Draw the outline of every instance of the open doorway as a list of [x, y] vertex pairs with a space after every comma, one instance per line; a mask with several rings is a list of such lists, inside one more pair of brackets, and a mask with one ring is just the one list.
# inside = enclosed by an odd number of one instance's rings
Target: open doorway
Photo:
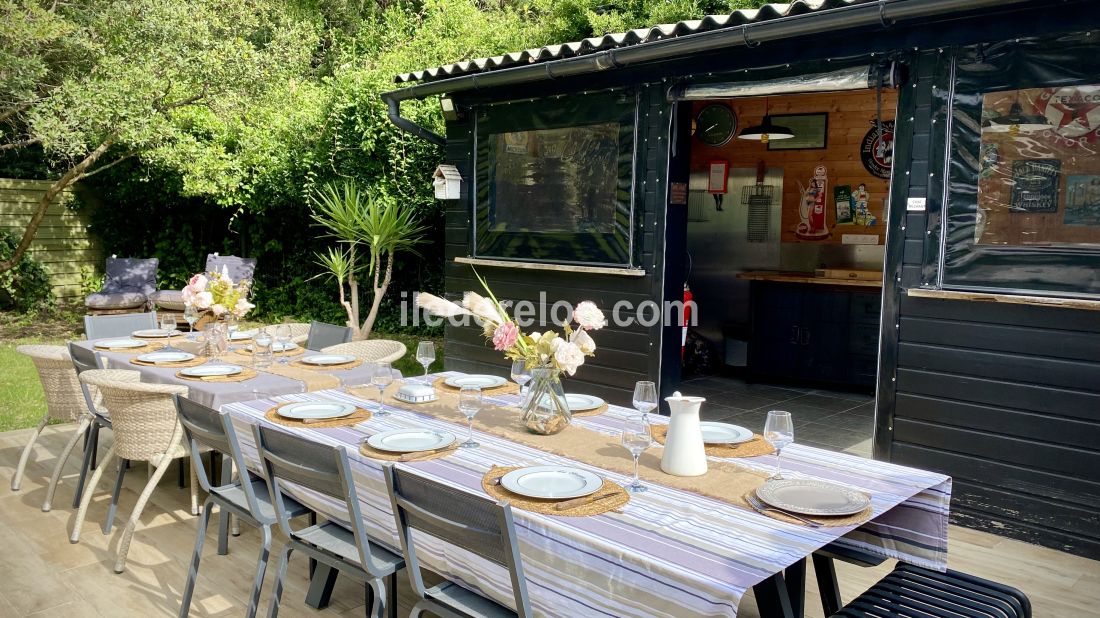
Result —
[[683, 390], [708, 397], [708, 420], [729, 422], [760, 430], [769, 409], [786, 409], [794, 416], [798, 441], [870, 457], [873, 431], [887, 201], [889, 193], [896, 90], [868, 88], [836, 92], [707, 99], [682, 103], [691, 108], [690, 171], [686, 209], [686, 286], [697, 307], [697, 325], [687, 331], [681, 370]]

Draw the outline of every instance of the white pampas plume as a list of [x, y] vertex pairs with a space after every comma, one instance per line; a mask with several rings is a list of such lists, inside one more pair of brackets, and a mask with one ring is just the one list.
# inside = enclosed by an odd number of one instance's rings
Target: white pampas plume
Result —
[[466, 291], [463, 298], [462, 305], [476, 316], [488, 321], [495, 323], [500, 323], [502, 319], [491, 300], [471, 291]]
[[437, 316], [446, 317], [451, 317], [459, 315], [472, 315], [471, 312], [465, 309], [459, 305], [428, 293], [421, 292], [417, 294], [417, 305], [429, 313]]

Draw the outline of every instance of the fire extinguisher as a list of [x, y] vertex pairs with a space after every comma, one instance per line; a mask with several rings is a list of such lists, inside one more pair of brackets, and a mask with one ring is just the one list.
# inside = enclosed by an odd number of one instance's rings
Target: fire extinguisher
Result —
[[687, 282], [684, 283], [683, 301], [684, 307], [682, 313], [682, 334], [681, 359], [683, 362], [686, 346], [686, 340], [688, 329], [688, 325], [691, 321], [691, 316], [693, 295]]

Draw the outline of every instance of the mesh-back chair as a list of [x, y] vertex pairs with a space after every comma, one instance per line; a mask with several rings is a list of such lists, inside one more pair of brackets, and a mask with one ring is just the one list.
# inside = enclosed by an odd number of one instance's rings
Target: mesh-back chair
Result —
[[[197, 536], [179, 613], [181, 618], [188, 616], [197, 576], [212, 505], [217, 505], [222, 514], [230, 513], [261, 530], [262, 543], [246, 615], [250, 618], [256, 615], [263, 581], [269, 557], [272, 536], [271, 529], [276, 522], [276, 515], [266, 482], [248, 472], [232, 421], [228, 413], [218, 411], [177, 395], [174, 400], [190, 451], [192, 461], [200, 486], [208, 493], [197, 527]], [[216, 486], [212, 485], [201, 457], [203, 450], [211, 450], [221, 454], [223, 463], [220, 484]], [[285, 501], [288, 517], [292, 518], [309, 513], [309, 509], [288, 497]], [[226, 554], [225, 535], [219, 535], [219, 554]], [[232, 469], [235, 465], [239, 475], [238, 481], [232, 480]]]
[[319, 351], [325, 348], [350, 341], [353, 334], [351, 328], [344, 326], [338, 326], [321, 322], [313, 321], [310, 325], [307, 339], [305, 345], [306, 349]]
[[[109, 414], [101, 403], [101, 394], [91, 386], [81, 381], [80, 386], [86, 408], [91, 415], [90, 424], [87, 430], [87, 435], [82, 463], [72, 502], [73, 509], [78, 507], [88, 474], [96, 465], [100, 429], [110, 430], [111, 426]], [[100, 356], [94, 351], [70, 342], [68, 348], [72, 364], [78, 376], [85, 371], [104, 368]], [[42, 510], [48, 510], [52, 495], [52, 490], [48, 495]]]
[[155, 292], [158, 259], [118, 258], [111, 257], [106, 260], [105, 279], [102, 290], [88, 295], [85, 299], [85, 305], [89, 314], [114, 314], [140, 311], [149, 306], [149, 296]]
[[[373, 601], [370, 615], [379, 618], [385, 613], [388, 605], [390, 616], [396, 616], [396, 572], [404, 566], [404, 559], [368, 539], [345, 448], [316, 443], [300, 436], [257, 424], [253, 428], [257, 448], [281, 530], [288, 538], [281, 557], [269, 614], [273, 618], [277, 616], [289, 558], [293, 550], [300, 550], [311, 558], [368, 585]], [[285, 483], [298, 485], [344, 504], [347, 510], [338, 517], [349, 522], [350, 529], [329, 521], [295, 531], [289, 527], [289, 513], [285, 496]]]
[[117, 337], [127, 337], [136, 330], [157, 328], [157, 317], [156, 312], [147, 312], [145, 313], [138, 313], [111, 315], [88, 315], [84, 317], [85, 333], [87, 339], [92, 340]]
[[322, 348], [322, 352], [334, 354], [348, 354], [353, 355], [365, 362], [375, 363], [380, 362], [395, 362], [404, 356], [407, 350], [405, 345], [399, 341], [379, 339], [352, 341]]
[[[80, 380], [97, 388], [110, 415], [115, 440], [100, 466], [96, 469], [83, 494], [70, 536], [70, 542], [77, 543], [91, 498], [107, 464], [115, 456], [119, 458], [118, 475], [104, 530], [109, 534], [126, 468], [125, 461], [147, 461], [156, 467], [140, 495], [123, 532], [114, 569], [120, 573], [125, 570], [126, 558], [131, 540], [142, 511], [153, 491], [173, 460], [189, 457], [189, 450], [183, 446], [183, 430], [177, 419], [173, 395], [185, 395], [189, 390], [184, 386], [136, 382], [135, 373], [140, 380], [140, 373], [127, 370], [88, 370], [80, 374]], [[198, 514], [196, 470], [191, 467], [191, 514]]]
[[[426, 612], [448, 618], [474, 616], [527, 618], [532, 615], [510, 506], [436, 482], [386, 463], [384, 470], [407, 568], [413, 589], [420, 599], [409, 616], [415, 618]], [[462, 548], [508, 570], [511, 578], [516, 612], [453, 582], [445, 581], [426, 590], [423, 582], [412, 536], [412, 530], [429, 535]]]

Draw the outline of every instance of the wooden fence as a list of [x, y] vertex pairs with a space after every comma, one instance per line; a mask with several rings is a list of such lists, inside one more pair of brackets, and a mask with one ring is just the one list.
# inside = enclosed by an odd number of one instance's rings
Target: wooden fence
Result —
[[[81, 268], [86, 267], [102, 273], [103, 254], [98, 242], [88, 234], [89, 217], [86, 213], [73, 211], [67, 206], [73, 198], [72, 189], [67, 189], [51, 204], [28, 253], [44, 265], [49, 274], [55, 295], [60, 300], [76, 300], [81, 294], [80, 288]], [[50, 184], [48, 181], [0, 179], [0, 227], [16, 236], [21, 237], [40, 199]]]

